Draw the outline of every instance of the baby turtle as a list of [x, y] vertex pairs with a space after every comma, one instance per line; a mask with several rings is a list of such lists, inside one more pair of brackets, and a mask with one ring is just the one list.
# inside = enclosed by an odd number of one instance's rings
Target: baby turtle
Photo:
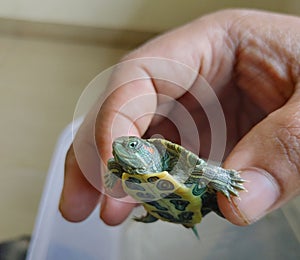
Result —
[[134, 219], [148, 224], [159, 219], [170, 222], [181, 224], [188, 228], [192, 228], [196, 236], [198, 236], [195, 224], [199, 223], [206, 214], [212, 211], [223, 217], [218, 207], [216, 195], [216, 192], [222, 192], [230, 201], [230, 195], [238, 197], [238, 190], [244, 190], [243, 184], [244, 180], [240, 176], [239, 172], [235, 170], [224, 169], [220, 167], [209, 164], [195, 154], [189, 151], [183, 147], [163, 139], [142, 139], [134, 136], [118, 137], [112, 144], [114, 158], [109, 159], [108, 164], [108, 172], [105, 176], [105, 183], [106, 187], [111, 189], [115, 184], [118, 179], [122, 179], [122, 186], [126, 193], [142, 204], [147, 212], [147, 215]]

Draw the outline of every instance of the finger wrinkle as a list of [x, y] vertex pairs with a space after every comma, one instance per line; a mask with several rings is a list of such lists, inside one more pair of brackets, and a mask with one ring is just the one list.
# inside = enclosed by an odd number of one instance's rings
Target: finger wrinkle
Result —
[[[156, 85], [155, 81], [151, 75], [150, 70], [149, 72], [148, 68], [144, 65], [142, 63], [141, 68], [149, 78], [151, 83], [152, 88], [152, 92], [153, 90], [157, 95], [159, 92]], [[158, 100], [157, 99], [156, 104], [158, 104]], [[149, 86], [148, 83], [147, 85]]]
[[276, 141], [279, 145], [281, 147], [282, 153], [285, 157], [289, 164], [292, 169], [293, 167], [294, 171], [292, 172], [297, 172], [300, 178], [300, 164], [299, 166], [300, 158], [300, 127], [296, 128], [281, 128], [278, 132], [277, 136], [275, 137]]

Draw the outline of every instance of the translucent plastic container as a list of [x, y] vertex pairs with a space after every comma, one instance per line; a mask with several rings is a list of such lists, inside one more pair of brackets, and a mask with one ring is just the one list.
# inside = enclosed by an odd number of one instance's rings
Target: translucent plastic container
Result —
[[[278, 210], [255, 224], [248, 227], [237, 227], [211, 213], [198, 226], [198, 232], [201, 240], [196, 239], [191, 231], [181, 226], [160, 221], [150, 224], [137, 223], [129, 219], [121, 225], [116, 227], [108, 227], [99, 220], [99, 209], [98, 207], [88, 219], [80, 223], [70, 223], [64, 220], [58, 210], [58, 204], [63, 182], [65, 154], [72, 140], [72, 128], [70, 125], [63, 133], [60, 138], [52, 161], [41, 202], [31, 243], [27, 258], [29, 260], [103, 260], [168, 260], [231, 259], [300, 259], [299, 228], [299, 201], [293, 202], [283, 210]], [[139, 208], [133, 214], [138, 216], [144, 212]]]

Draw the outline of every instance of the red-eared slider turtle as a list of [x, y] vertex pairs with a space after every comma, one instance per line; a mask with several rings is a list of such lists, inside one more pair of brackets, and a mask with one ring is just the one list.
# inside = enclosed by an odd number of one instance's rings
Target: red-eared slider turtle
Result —
[[118, 178], [122, 179], [122, 184], [124, 191], [138, 201], [142, 203], [148, 215], [134, 219], [148, 224], [159, 219], [180, 224], [188, 228], [192, 228], [198, 238], [198, 234], [194, 226], [201, 221], [201, 218], [212, 211], [223, 217], [218, 207], [216, 196], [216, 192], [222, 192], [229, 200], [231, 195], [238, 196], [238, 190], [244, 190], [243, 184], [244, 180], [240, 177], [239, 172], [211, 165], [206, 162], [193, 153], [178, 145], [163, 139], [142, 139], [134, 136], [118, 137], [113, 143], [113, 154], [114, 158], [109, 159], [108, 164], [108, 172], [105, 177], [106, 188], [112, 188], [115, 184]]

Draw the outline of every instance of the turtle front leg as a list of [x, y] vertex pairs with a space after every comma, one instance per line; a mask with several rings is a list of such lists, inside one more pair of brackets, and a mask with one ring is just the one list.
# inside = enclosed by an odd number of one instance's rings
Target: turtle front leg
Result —
[[239, 172], [235, 170], [227, 169], [215, 166], [207, 165], [202, 168], [202, 174], [199, 178], [199, 186], [202, 186], [201, 187], [205, 185], [209, 188], [222, 193], [229, 199], [230, 199], [230, 194], [234, 196], [239, 197], [239, 191], [241, 190], [245, 190], [244, 185], [243, 187], [243, 182], [246, 182], [240, 176]]
[[109, 159], [107, 164], [108, 170], [108, 171], [104, 176], [105, 187], [111, 189], [113, 188], [118, 180], [122, 178], [123, 170], [121, 166], [112, 158], [110, 159]]

